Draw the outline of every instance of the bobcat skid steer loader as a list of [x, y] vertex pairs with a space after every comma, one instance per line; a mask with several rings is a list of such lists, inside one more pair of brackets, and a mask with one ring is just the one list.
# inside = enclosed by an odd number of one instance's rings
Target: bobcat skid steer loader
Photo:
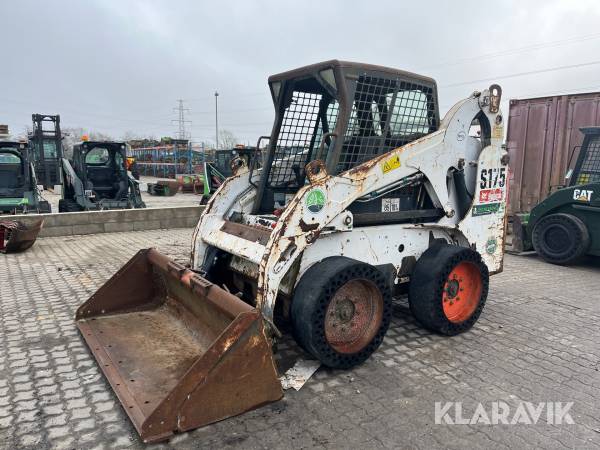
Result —
[[243, 412], [283, 396], [271, 352], [271, 340], [280, 333], [278, 327], [286, 318], [298, 343], [323, 364], [335, 368], [350, 368], [366, 360], [381, 344], [391, 321], [393, 294], [408, 293], [410, 307], [419, 323], [436, 332], [450, 336], [470, 329], [480, 316], [487, 296], [489, 274], [502, 271], [505, 216], [507, 156], [502, 147], [503, 118], [499, 110], [501, 90], [496, 84], [457, 103], [443, 120], [439, 119], [436, 85], [432, 79], [389, 68], [337, 61], [327, 61], [270, 77], [269, 82], [276, 113], [265, 164], [259, 169], [240, 160], [236, 169], [208, 202], [193, 237], [192, 266], [189, 270], [151, 249], [141, 251], [77, 311], [78, 327], [144, 441], [153, 441]]

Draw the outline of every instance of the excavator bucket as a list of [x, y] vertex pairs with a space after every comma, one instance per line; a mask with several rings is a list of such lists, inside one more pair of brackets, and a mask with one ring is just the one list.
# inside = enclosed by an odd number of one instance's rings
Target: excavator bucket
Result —
[[156, 442], [167, 438], [174, 433], [189, 430], [233, 416], [281, 398], [283, 394], [260, 312], [240, 299], [151, 248], [139, 252], [78, 309], [76, 316], [77, 325], [91, 351], [144, 442]]
[[39, 221], [34, 222], [31, 226], [27, 226], [23, 223], [19, 221], [6, 220], [0, 221], [0, 253], [13, 253], [25, 251], [31, 247], [35, 242], [39, 233], [43, 226], [44, 220], [40, 219]]

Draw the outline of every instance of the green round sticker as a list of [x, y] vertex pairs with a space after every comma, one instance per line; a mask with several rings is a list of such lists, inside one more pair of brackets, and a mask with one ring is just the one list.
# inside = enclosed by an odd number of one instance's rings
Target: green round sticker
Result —
[[491, 238], [487, 241], [486, 246], [486, 250], [488, 254], [492, 254], [495, 253], [497, 246], [497, 242], [495, 238]]
[[325, 194], [322, 190], [318, 189], [314, 189], [310, 191], [306, 198], [306, 205], [310, 212], [314, 213], [318, 213], [324, 207], [325, 201]]

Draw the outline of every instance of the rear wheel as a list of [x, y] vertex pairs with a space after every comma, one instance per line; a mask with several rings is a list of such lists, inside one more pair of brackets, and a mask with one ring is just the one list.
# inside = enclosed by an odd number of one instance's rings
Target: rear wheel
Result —
[[410, 308], [417, 321], [430, 330], [447, 335], [455, 335], [470, 329], [478, 319], [484, 307], [488, 291], [489, 273], [487, 267], [482, 261], [480, 254], [469, 248], [461, 247], [445, 244], [438, 244], [425, 251], [418, 261], [412, 274], [409, 291], [409, 302]]
[[533, 230], [532, 239], [534, 248], [539, 255], [546, 261], [550, 263], [564, 265], [574, 263], [586, 253], [590, 245], [590, 237], [586, 225], [578, 217], [568, 214], [562, 213], [558, 213], [543, 217], [538, 221]]
[[344, 257], [330, 257], [310, 268], [303, 276], [296, 289], [292, 303], [291, 314], [294, 335], [300, 345], [326, 366], [343, 369], [352, 367], [363, 362], [379, 347], [390, 324], [392, 308], [391, 290], [384, 275], [375, 267]]
[[72, 200], [68, 199], [62, 199], [60, 200], [59, 201], [59, 212], [78, 212], [83, 210], [80, 205], [76, 202]]

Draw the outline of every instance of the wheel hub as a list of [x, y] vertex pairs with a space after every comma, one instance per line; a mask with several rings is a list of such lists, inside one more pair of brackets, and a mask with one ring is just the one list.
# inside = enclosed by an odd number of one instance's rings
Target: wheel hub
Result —
[[442, 305], [444, 314], [449, 321], [455, 323], [460, 323], [468, 319], [475, 311], [480, 301], [482, 289], [482, 281], [481, 274], [476, 265], [470, 262], [464, 261], [453, 268], [446, 281], [442, 293]]
[[341, 286], [332, 297], [325, 314], [324, 323], [325, 337], [330, 345], [338, 352], [348, 354], [355, 353], [363, 349], [375, 336], [383, 318], [383, 298], [377, 286], [367, 279], [354, 279]]
[[346, 323], [350, 322], [356, 312], [356, 308], [353, 302], [349, 298], [345, 298], [340, 301], [336, 303], [335, 309], [335, 313], [340, 323]]
[[460, 284], [458, 279], [454, 278], [450, 280], [449, 280], [447, 284], [446, 289], [447, 298], [454, 299], [457, 295], [459, 291], [460, 287]]
[[544, 240], [548, 248], [552, 251], [557, 253], [566, 251], [569, 246], [569, 236], [568, 231], [561, 226], [555, 226], [549, 227], [544, 236]]

